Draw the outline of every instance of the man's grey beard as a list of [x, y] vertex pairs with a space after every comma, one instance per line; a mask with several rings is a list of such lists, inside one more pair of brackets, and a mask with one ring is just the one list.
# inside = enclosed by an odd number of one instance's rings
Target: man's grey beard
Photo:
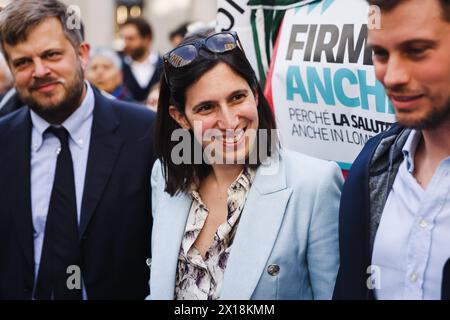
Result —
[[74, 109], [74, 111], [80, 102], [83, 93], [84, 79], [84, 73], [81, 66], [77, 66], [77, 70], [74, 81], [73, 83], [66, 82], [66, 85], [70, 85], [66, 89], [66, 95], [65, 99], [58, 104], [50, 107], [45, 107], [41, 105], [34, 99], [31, 96], [23, 97], [18, 90], [17, 92], [20, 98], [28, 107], [39, 115], [44, 118], [49, 117], [53, 117], [59, 113], [63, 110], [67, 110]]
[[416, 123], [408, 125], [409, 124], [403, 124], [411, 129], [422, 130], [431, 130], [439, 127], [439, 126], [447, 121], [450, 122], [450, 96], [448, 100], [444, 105], [444, 108], [433, 109], [433, 113], [429, 114], [427, 118], [421, 120]]

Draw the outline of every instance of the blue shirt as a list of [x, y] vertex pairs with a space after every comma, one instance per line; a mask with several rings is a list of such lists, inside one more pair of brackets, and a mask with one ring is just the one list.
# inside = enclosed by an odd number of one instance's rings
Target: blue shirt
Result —
[[[34, 247], [35, 277], [36, 281], [38, 273], [44, 239], [45, 228], [55, 174], [57, 158], [60, 148], [60, 142], [57, 137], [49, 133], [44, 133], [50, 124], [30, 109], [32, 125], [31, 148], [31, 194], [32, 216], [34, 231]], [[80, 222], [81, 205], [84, 187], [90, 141], [93, 118], [93, 113], [95, 102], [93, 91], [89, 84], [86, 81], [86, 95], [81, 105], [62, 125], [69, 133], [69, 146], [73, 160], [78, 223]]]
[[374, 274], [375, 282], [380, 287], [375, 290], [376, 299], [408, 299], [412, 300], [427, 299], [440, 299], [441, 295], [442, 273], [445, 262], [450, 256], [450, 157], [442, 160], [425, 190], [420, 185], [413, 176], [414, 168], [414, 155], [422, 136], [420, 131], [412, 130], [403, 148], [404, 160], [401, 165], [386, 203], [375, 239], [372, 261], [372, 265], [377, 267]]

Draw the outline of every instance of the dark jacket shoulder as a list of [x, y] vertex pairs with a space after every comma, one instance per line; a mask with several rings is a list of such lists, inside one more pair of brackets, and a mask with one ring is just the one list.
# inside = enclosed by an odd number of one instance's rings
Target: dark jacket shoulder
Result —
[[[96, 108], [111, 109], [117, 121], [119, 122], [122, 133], [126, 135], [134, 135], [138, 133], [142, 134], [147, 133], [153, 128], [156, 117], [155, 113], [144, 106], [136, 103], [129, 102], [118, 100], [112, 97], [107, 97], [103, 94], [97, 88], [93, 87], [95, 99]], [[94, 116], [99, 112], [94, 111]], [[112, 122], [112, 119], [108, 120]]]

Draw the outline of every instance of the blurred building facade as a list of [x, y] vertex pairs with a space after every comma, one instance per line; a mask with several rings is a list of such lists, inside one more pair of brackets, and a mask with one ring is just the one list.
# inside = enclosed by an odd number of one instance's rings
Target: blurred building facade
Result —
[[[94, 0], [62, 0], [65, 4], [77, 6], [80, 9], [81, 17], [85, 24], [86, 28], [86, 38], [89, 43], [94, 46], [112, 46], [118, 50], [120, 47], [120, 42], [117, 38], [118, 25], [123, 22], [130, 16], [143, 16], [151, 23], [154, 33], [154, 48], [163, 53], [170, 50], [169, 33], [183, 23], [196, 21], [205, 22], [210, 22], [215, 19], [217, 8], [217, 0]], [[0, 7], [5, 5], [12, 0], [0, 0]]]
[[170, 43], [168, 37], [170, 32], [183, 23], [194, 21], [209, 22], [215, 19], [217, 8], [217, 0], [94, 0], [63, 0], [66, 4], [78, 6], [81, 10], [81, 15], [86, 27], [86, 33], [87, 39], [93, 46], [109, 46], [113, 45], [116, 49], [120, 49], [120, 41], [116, 36], [118, 30], [118, 26], [131, 16], [143, 16], [149, 21], [153, 28], [154, 34], [154, 48], [163, 53], [170, 49]]

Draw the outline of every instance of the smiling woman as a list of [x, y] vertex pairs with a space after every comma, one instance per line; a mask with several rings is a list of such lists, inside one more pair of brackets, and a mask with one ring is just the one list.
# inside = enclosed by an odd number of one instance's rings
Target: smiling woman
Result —
[[[337, 165], [286, 150], [279, 145], [273, 114], [257, 82], [255, 74], [241, 48], [237, 34], [229, 32], [193, 35], [164, 56], [164, 72], [161, 85], [156, 126], [155, 148], [159, 158], [152, 171], [152, 205], [154, 221], [152, 237], [152, 257], [149, 299], [330, 299], [338, 266], [337, 227], [337, 214], [342, 178]], [[180, 162], [178, 137], [187, 137], [187, 147], [180, 149], [185, 161]]]
[[[231, 159], [233, 164], [247, 164], [254, 169], [277, 149], [276, 124], [269, 106], [259, 87], [254, 73], [244, 54], [238, 47], [238, 39], [235, 34], [224, 32], [207, 37], [195, 36], [170, 52], [165, 57], [165, 70], [164, 77], [166, 81], [162, 81], [159, 104], [162, 108], [158, 115], [157, 130], [162, 137], [156, 141], [156, 147], [169, 171], [170, 177], [166, 190], [173, 195], [178, 191], [187, 191], [195, 183], [209, 175], [213, 167], [208, 164], [222, 164]], [[191, 135], [191, 150], [184, 150], [189, 154], [188, 161], [181, 165], [175, 164], [173, 150], [178, 143], [172, 139], [173, 132], [184, 130]], [[257, 129], [267, 134], [264, 146], [257, 140]], [[242, 169], [243, 165], [227, 166], [227, 170], [233, 169], [239, 173]], [[251, 164], [248, 160], [255, 158], [252, 152], [257, 153], [256, 161]], [[259, 146], [266, 152], [257, 152], [255, 145]], [[203, 150], [203, 156], [195, 153], [198, 149]], [[202, 148], [196, 148], [196, 144], [200, 144]], [[200, 157], [200, 162], [196, 161]]]

